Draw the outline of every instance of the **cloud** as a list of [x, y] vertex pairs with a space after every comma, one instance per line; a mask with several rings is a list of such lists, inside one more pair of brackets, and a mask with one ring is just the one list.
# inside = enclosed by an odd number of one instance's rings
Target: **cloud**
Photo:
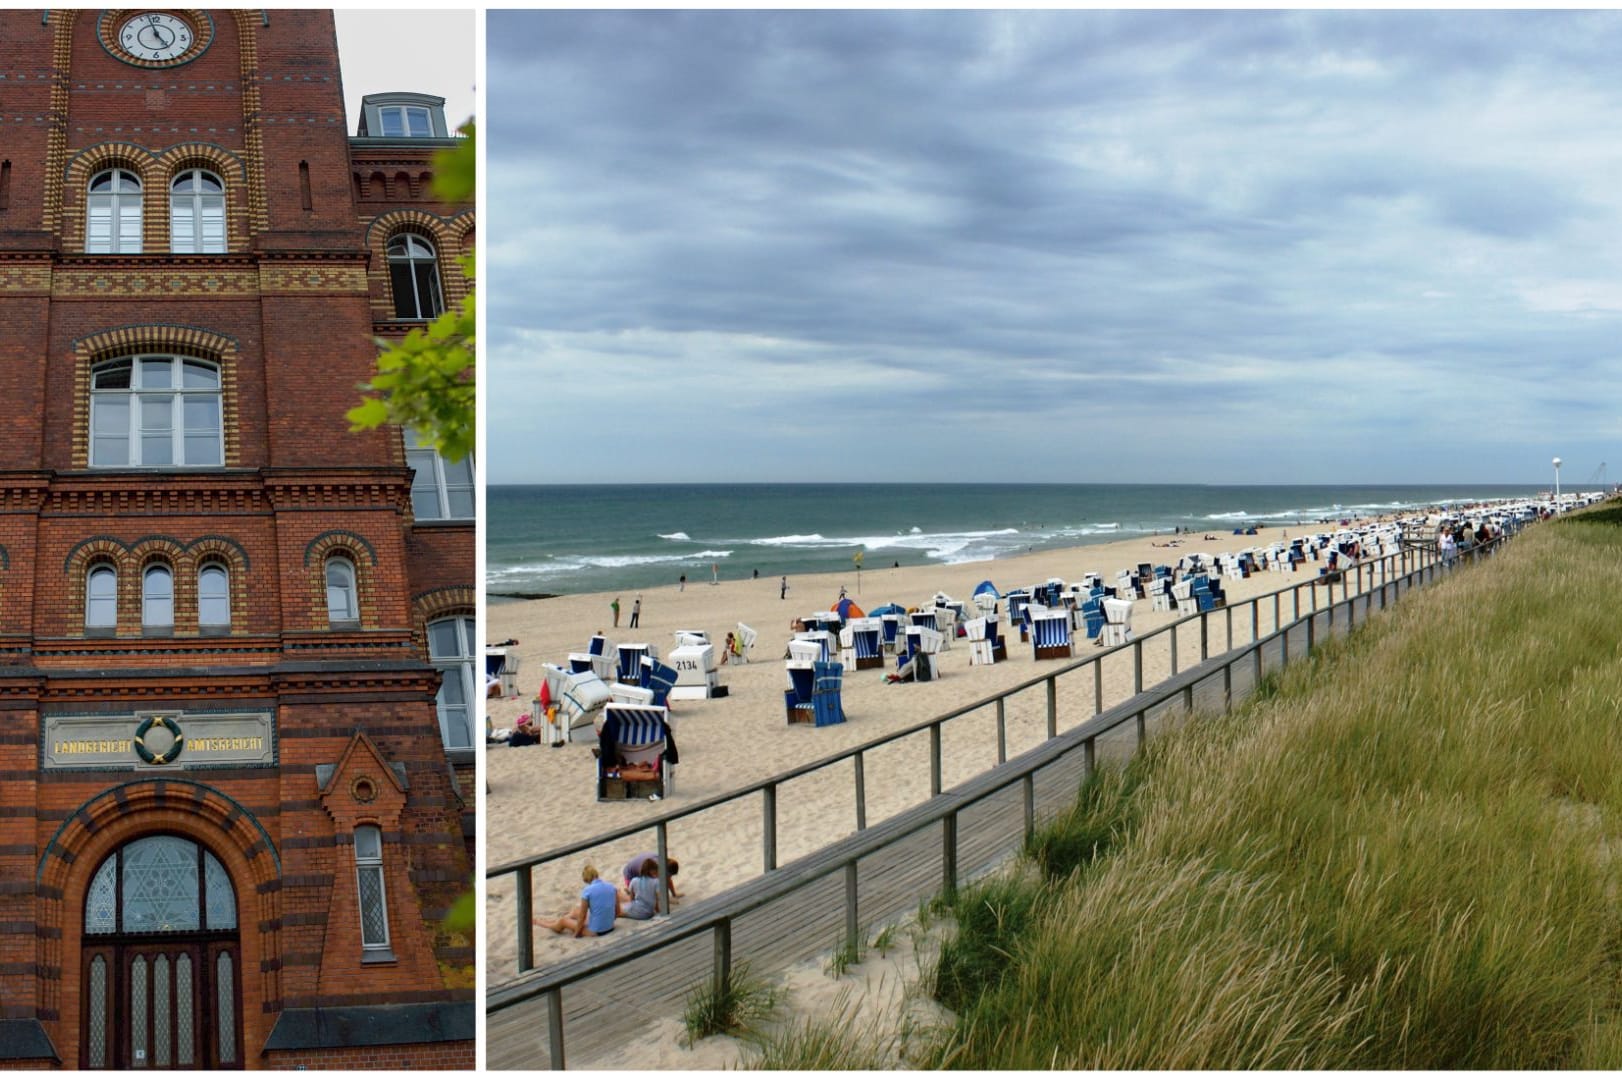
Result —
[[[885, 476], [900, 480], [1496, 481], [1538, 476], [1546, 452], [1599, 460], [1614, 428], [1603, 393], [1549, 393], [1573, 372], [1597, 390], [1622, 374], [1617, 332], [1622, 148], [1611, 135], [1622, 89], [1610, 75], [1622, 34], [1617, 13], [1285, 12], [492, 11], [489, 16], [488, 463], [492, 482], [620, 479], [631, 463], [658, 480], [694, 446], [731, 457], [727, 480], [856, 479], [873, 475], [868, 432], [882, 426], [887, 448], [926, 443], [941, 453], [885, 456]], [[549, 416], [544, 455], [532, 451], [537, 414]], [[615, 416], [615, 440], [601, 440], [604, 410]]]

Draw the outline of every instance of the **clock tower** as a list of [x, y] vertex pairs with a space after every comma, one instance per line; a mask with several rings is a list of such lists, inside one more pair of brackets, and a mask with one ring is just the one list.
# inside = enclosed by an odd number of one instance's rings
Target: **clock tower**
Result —
[[439, 99], [386, 87], [346, 121], [332, 13], [313, 10], [0, 10], [0, 1068], [472, 1068], [475, 1006], [473, 935], [446, 925], [447, 911], [471, 888], [475, 672], [473, 463], [446, 460], [409, 430], [352, 432], [344, 415], [375, 368], [377, 338], [400, 338], [466, 295], [458, 260], [472, 248], [473, 206], [441, 202], [431, 185], [435, 153], [455, 145]]

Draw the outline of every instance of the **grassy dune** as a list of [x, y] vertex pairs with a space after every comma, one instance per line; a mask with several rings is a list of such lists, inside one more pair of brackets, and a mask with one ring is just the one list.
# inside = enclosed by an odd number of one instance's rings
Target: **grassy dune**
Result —
[[1074, 811], [1039, 831], [1019, 868], [961, 892], [952, 905], [958, 931], [943, 950], [932, 990], [958, 1017], [916, 1060], [919, 1065], [961, 1068], [1173, 1069], [1622, 1068], [1622, 512], [1605, 511], [1537, 528], [1482, 565], [1465, 569], [1268, 681], [1262, 693], [1227, 717], [1203, 718], [1155, 744], [1129, 766], [1090, 778]]

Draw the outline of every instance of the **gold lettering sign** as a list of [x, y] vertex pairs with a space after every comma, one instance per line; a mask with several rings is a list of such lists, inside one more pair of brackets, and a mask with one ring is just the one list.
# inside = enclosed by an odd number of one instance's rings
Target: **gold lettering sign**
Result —
[[170, 770], [218, 766], [275, 765], [276, 751], [271, 714], [145, 714], [43, 717], [44, 735], [40, 751], [42, 769], [127, 769], [133, 771]]

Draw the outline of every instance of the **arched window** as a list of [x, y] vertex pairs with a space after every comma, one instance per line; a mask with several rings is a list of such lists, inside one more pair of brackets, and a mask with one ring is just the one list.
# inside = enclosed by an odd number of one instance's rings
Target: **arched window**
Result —
[[363, 959], [367, 953], [382, 960], [378, 955], [388, 953], [390, 943], [386, 901], [381, 834], [377, 826], [362, 825], [355, 828], [353, 837], [357, 872], [360, 919], [362, 935]]
[[92, 879], [85, 906], [84, 931], [86, 935], [229, 930], [237, 928], [237, 909], [231, 880], [217, 858], [197, 844], [179, 836], [155, 835], [129, 843], [106, 858]]
[[226, 251], [225, 234], [225, 199], [223, 182], [212, 173], [197, 168], [180, 173], [171, 184], [171, 250], [175, 253], [222, 253]]
[[167, 632], [173, 628], [174, 599], [173, 574], [169, 567], [160, 563], [153, 563], [144, 570], [142, 578], [142, 624], [144, 630]]
[[412, 484], [412, 498], [414, 514], [419, 521], [457, 518], [473, 518], [475, 514], [474, 482], [471, 455], [459, 461], [446, 461], [434, 447], [423, 442], [414, 430], [407, 427], [404, 431], [407, 464], [415, 471]]
[[224, 565], [216, 562], [202, 564], [198, 573], [198, 609], [200, 630], [220, 632], [229, 630], [231, 620], [228, 570]]
[[142, 185], [139, 177], [131, 171], [116, 168], [99, 173], [90, 181], [87, 197], [86, 253], [139, 253], [142, 249]]
[[113, 566], [106, 563], [98, 563], [90, 568], [87, 576], [86, 593], [85, 624], [87, 630], [110, 631], [117, 629], [117, 575]]
[[414, 234], [404, 233], [393, 237], [387, 244], [387, 254], [397, 319], [433, 319], [444, 311], [435, 250], [427, 240]]
[[91, 401], [91, 466], [126, 467], [220, 466], [223, 462], [220, 370], [213, 364], [192, 358], [160, 355], [121, 358], [99, 365], [93, 373]]
[[427, 626], [430, 662], [443, 674], [437, 698], [438, 717], [446, 749], [468, 749], [472, 747], [472, 728], [469, 718], [471, 695], [477, 685], [474, 681], [474, 663], [475, 623], [472, 617], [463, 616], [435, 621]]
[[326, 561], [325, 572], [329, 624], [354, 623], [359, 620], [356, 584], [356, 573], [353, 565], [347, 558], [334, 557]]

